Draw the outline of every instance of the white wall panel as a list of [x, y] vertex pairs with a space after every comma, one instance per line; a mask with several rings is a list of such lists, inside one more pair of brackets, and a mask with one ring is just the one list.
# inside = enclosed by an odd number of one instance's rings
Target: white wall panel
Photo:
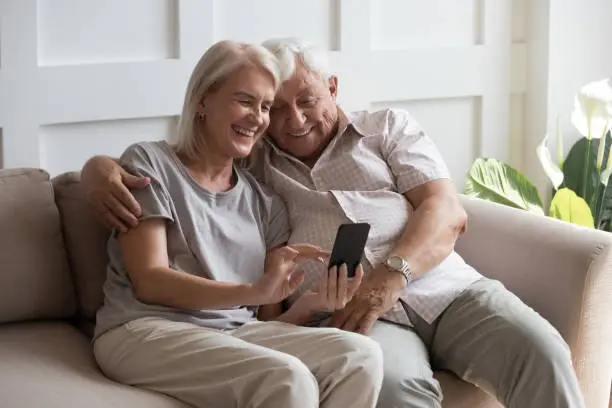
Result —
[[476, 97], [467, 97], [465, 98], [452, 98], [390, 102], [384, 102], [372, 104], [372, 109], [379, 109], [387, 107], [399, 108], [408, 110], [417, 122], [434, 141], [446, 163], [457, 188], [462, 191], [466, 174], [474, 158], [480, 154], [480, 100]]
[[511, 96], [510, 105], [510, 137], [511, 141], [510, 145], [509, 164], [518, 169], [523, 168], [523, 159], [522, 154], [524, 142], [525, 128], [525, 94], [515, 94]]
[[87, 159], [102, 152], [115, 157], [120, 156], [127, 146], [135, 142], [149, 140], [167, 140], [173, 131], [177, 122], [175, 117], [157, 117], [159, 118], [120, 120], [50, 125], [41, 127], [40, 133], [41, 155], [41, 162], [44, 168], [51, 173], [55, 174], [80, 168]]
[[527, 7], [526, 0], [512, 0], [512, 38], [513, 42], [522, 42], [526, 41], [527, 37], [526, 25], [527, 15]]
[[444, 46], [463, 46], [475, 44], [478, 40], [480, 23], [478, 0], [429, 0], [425, 2], [420, 0], [373, 0], [371, 4], [372, 35], [371, 40], [372, 48], [378, 50], [385, 50], [406, 49], [415, 47]]
[[156, 60], [176, 57], [178, 52], [178, 0], [114, 0], [94, 1], [72, 0], [38, 0], [38, 53], [40, 65], [63, 65], [87, 63]]
[[324, 0], [293, 1], [281, 0], [260, 0], [256, 1], [234, 0], [223, 0], [215, 2], [215, 36], [219, 39], [225, 38], [242, 41], [255, 42], [262, 42], [267, 39], [277, 37], [297, 37], [304, 38], [328, 50], [336, 49], [337, 40], [336, 23], [337, 16], [336, 1]]
[[333, 70], [340, 76], [339, 104], [347, 110], [392, 106], [408, 108], [438, 143], [458, 186], [462, 185], [465, 171], [477, 153], [507, 160], [513, 152], [509, 139], [520, 133], [510, 126], [511, 119], [518, 118], [511, 96], [525, 93], [525, 43], [511, 43], [524, 37], [521, 21], [525, 0], [308, 0], [132, 0], [128, 2], [117, 0], [0, 0], [0, 126], [3, 130], [4, 167], [43, 166], [53, 174], [79, 168], [94, 153], [116, 155], [136, 140], [168, 137], [170, 118], [180, 113], [185, 87], [195, 62], [212, 43], [225, 38], [257, 42], [273, 37], [299, 36], [328, 49]]

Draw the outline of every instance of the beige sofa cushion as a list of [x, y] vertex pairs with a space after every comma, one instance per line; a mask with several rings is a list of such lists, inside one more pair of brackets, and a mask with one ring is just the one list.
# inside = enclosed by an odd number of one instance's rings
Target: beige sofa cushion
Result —
[[90, 342], [83, 334], [68, 324], [57, 322], [31, 322], [5, 325], [0, 331], [0, 359], [2, 366], [0, 370], [0, 407], [43, 407], [52, 408], [75, 407], [100, 408], [105, 407], [124, 408], [187, 408], [187, 406], [168, 396], [116, 383], [105, 377], [98, 368], [94, 359]]
[[30, 169], [0, 170], [0, 323], [35, 319], [71, 317], [75, 311], [75, 296], [63, 243], [58, 212], [54, 202], [53, 190], [47, 173], [42, 170]]
[[106, 247], [110, 232], [95, 219], [80, 187], [80, 173], [70, 172], [57, 176], [52, 180], [55, 191], [56, 202], [60, 212], [65, 243], [68, 254], [68, 258], [77, 289], [78, 305], [79, 314], [92, 321], [95, 317], [96, 312], [103, 303], [103, 296], [102, 287], [105, 281], [108, 258]]

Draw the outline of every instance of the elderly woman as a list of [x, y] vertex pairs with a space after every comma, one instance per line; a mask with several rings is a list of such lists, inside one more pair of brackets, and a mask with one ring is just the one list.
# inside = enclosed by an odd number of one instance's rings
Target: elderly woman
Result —
[[329, 328], [313, 328], [296, 326], [315, 309], [332, 309], [345, 304], [355, 291], [360, 279], [348, 281], [345, 268], [330, 271], [320, 290], [310, 293], [273, 321], [257, 321], [257, 306], [277, 303], [292, 293], [302, 281], [303, 273], [295, 272], [298, 261], [321, 259], [327, 254], [310, 245], [285, 246], [290, 231], [284, 203], [235, 165], [234, 160], [246, 157], [269, 125], [269, 109], [282, 78], [275, 57], [263, 47], [224, 41], [211, 46], [198, 63], [188, 84], [176, 142], [137, 143], [126, 150], [119, 163], [133, 174], [149, 179], [148, 187], [132, 191], [142, 210], [137, 227], [112, 234], [108, 246], [110, 258], [103, 306], [98, 313], [94, 344], [95, 358], [106, 375], [119, 382], [164, 393], [197, 407], [328, 407], [375, 407], [382, 380], [382, 356], [378, 344], [364, 336]]

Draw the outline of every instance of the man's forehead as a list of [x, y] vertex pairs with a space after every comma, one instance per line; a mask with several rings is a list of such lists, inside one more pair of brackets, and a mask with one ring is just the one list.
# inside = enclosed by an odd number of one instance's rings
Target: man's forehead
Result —
[[305, 68], [300, 66], [301, 67], [296, 67], [295, 71], [291, 77], [282, 83], [277, 96], [287, 97], [299, 95], [317, 86], [322, 84], [321, 80], [318, 75], [315, 74]]

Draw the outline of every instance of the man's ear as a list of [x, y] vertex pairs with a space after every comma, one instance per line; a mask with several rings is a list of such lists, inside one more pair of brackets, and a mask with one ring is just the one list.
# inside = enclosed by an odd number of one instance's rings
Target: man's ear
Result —
[[329, 90], [333, 100], [336, 100], [337, 95], [338, 91], [338, 77], [334, 75], [331, 75], [328, 80], [328, 84]]

